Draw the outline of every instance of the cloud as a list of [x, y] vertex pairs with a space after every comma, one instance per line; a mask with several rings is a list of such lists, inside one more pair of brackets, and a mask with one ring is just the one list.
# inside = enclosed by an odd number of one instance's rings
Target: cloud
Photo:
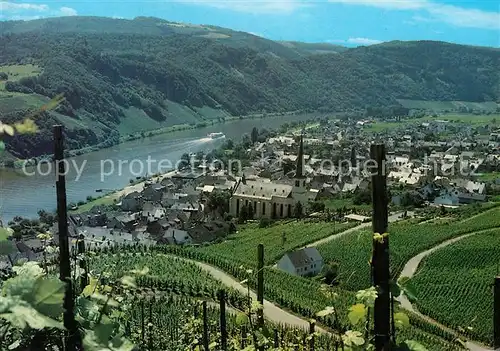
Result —
[[433, 4], [427, 8], [427, 11], [435, 18], [453, 25], [460, 27], [462, 27], [492, 29], [500, 29], [500, 12], [488, 12], [477, 9], [468, 9], [456, 6], [443, 4]]
[[427, 1], [423, 0], [418, 1], [406, 0], [329, 0], [329, 2], [334, 3], [341, 3], [353, 5], [361, 5], [381, 8], [386, 9], [403, 10], [420, 9], [426, 6]]
[[347, 42], [352, 44], [367, 45], [371, 45], [383, 43], [382, 42], [381, 40], [372, 39], [366, 38], [358, 37], [356, 38], [349, 38], [347, 41]]
[[61, 7], [59, 10], [59, 15], [62, 16], [75, 16], [77, 15], [77, 11], [75, 9], [68, 7]]
[[341, 39], [337, 39], [327, 40], [328, 43], [346, 44], [365, 45], [373, 45], [382, 43], [383, 41], [375, 39], [372, 39], [360, 37], [352, 37], [345, 40]]
[[38, 4], [20, 3], [16, 3], [4, 1], [0, 2], [0, 12], [4, 13], [7, 12], [11, 12], [32, 11], [47, 11], [49, 10], [49, 6], [44, 4]]
[[36, 4], [2, 1], [0, 4], [0, 12], [2, 13], [0, 17], [3, 20], [21, 20], [26, 21], [38, 19], [45, 17], [64, 16], [76, 16], [77, 12], [75, 9], [63, 6], [56, 10], [57, 9], [52, 10], [47, 4]]
[[460, 27], [490, 29], [500, 29], [500, 12], [492, 12], [471, 8], [467, 8], [451, 5], [438, 3], [426, 0], [419, 0], [415, 1], [409, 0], [327, 0], [332, 3], [340, 3], [352, 5], [376, 7], [388, 10], [404, 10], [421, 11], [427, 14], [427, 16], [415, 15], [413, 19], [417, 21], [437, 21]]
[[312, 5], [312, 1], [304, 0], [177, 0], [177, 2], [207, 6], [241, 12], [244, 12], [258, 14], [288, 14], [293, 12], [298, 9], [310, 6]]

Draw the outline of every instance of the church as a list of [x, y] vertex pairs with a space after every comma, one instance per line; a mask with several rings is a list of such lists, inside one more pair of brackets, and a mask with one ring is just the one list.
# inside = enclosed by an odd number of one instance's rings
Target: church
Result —
[[243, 206], [253, 206], [254, 219], [267, 218], [272, 218], [276, 219], [293, 217], [297, 203], [301, 203], [303, 213], [309, 202], [316, 200], [317, 192], [309, 191], [306, 187], [306, 178], [303, 171], [304, 162], [303, 139], [301, 135], [297, 163], [296, 172], [293, 179], [293, 185], [283, 184], [272, 182], [268, 179], [263, 178], [255, 180], [247, 180], [243, 177], [237, 185], [230, 200], [230, 214], [235, 217], [238, 216]]

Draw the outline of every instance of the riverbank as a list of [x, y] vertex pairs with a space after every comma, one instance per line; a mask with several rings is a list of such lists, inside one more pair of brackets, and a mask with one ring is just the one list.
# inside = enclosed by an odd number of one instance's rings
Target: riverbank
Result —
[[[182, 124], [151, 130], [140, 131], [120, 137], [119, 142], [111, 145], [102, 143], [79, 149], [65, 150], [65, 157], [68, 158], [84, 155], [89, 153], [111, 148], [124, 143], [150, 137], [172, 133], [182, 131], [198, 129], [216, 125], [221, 125], [241, 120], [256, 119], [265, 119], [278, 118], [288, 116], [294, 116], [303, 114], [305, 116], [312, 114], [301, 111], [291, 111], [283, 113], [276, 113], [256, 114], [241, 116], [233, 116], [214, 119], [207, 119], [195, 124]], [[32, 166], [37, 165], [40, 161], [53, 158], [53, 155], [45, 155], [30, 159], [28, 164], [24, 163], [28, 160], [17, 158], [5, 150], [0, 155], [0, 169], [19, 169], [25, 166]]]

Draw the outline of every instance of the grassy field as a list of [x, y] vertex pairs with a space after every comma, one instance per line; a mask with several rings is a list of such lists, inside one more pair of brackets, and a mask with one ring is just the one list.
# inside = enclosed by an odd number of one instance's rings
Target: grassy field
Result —
[[[391, 255], [391, 270], [394, 276], [399, 275], [405, 263], [416, 255], [446, 240], [463, 234], [480, 230], [500, 227], [500, 206], [487, 211], [468, 220], [456, 220], [437, 224], [427, 223], [416, 225], [410, 222], [393, 223], [389, 226]], [[318, 249], [325, 261], [334, 261], [339, 264], [340, 274], [340, 286], [346, 289], [354, 291], [368, 287], [370, 283], [370, 274], [367, 268], [371, 254], [372, 240], [372, 231], [368, 229], [356, 232], [319, 246]]]
[[500, 127], [500, 114], [483, 115], [465, 114], [460, 114], [447, 114], [436, 117], [429, 116], [409, 119], [404, 119], [400, 122], [390, 122], [378, 121], [365, 128], [366, 131], [378, 133], [388, 130], [408, 128], [409, 126], [438, 120], [443, 120], [456, 123], [465, 123], [475, 125], [482, 125], [495, 123]]
[[[42, 72], [41, 68], [35, 65], [29, 64], [25, 65], [6, 65], [0, 66], [0, 72], [5, 72], [8, 76], [8, 80], [12, 81], [16, 81], [24, 77], [37, 76]], [[0, 91], [5, 91], [5, 81], [0, 81]]]
[[92, 201], [85, 203], [84, 205], [78, 206], [78, 209], [73, 211], [69, 211], [70, 214], [77, 214], [86, 212], [91, 210], [94, 206], [103, 205], [111, 205], [115, 203], [116, 197], [111, 194], [110, 195], [106, 195], [102, 197], [95, 199]]
[[[257, 251], [257, 247], [260, 243], [264, 244], [265, 250], [265, 264], [273, 264], [278, 260], [287, 252], [306, 245], [318, 240], [343, 231], [358, 224], [353, 223], [313, 222], [298, 221], [293, 220], [289, 222], [278, 222], [270, 227], [260, 229], [256, 223], [250, 224], [240, 227], [238, 233], [230, 236], [225, 242], [201, 248], [200, 250], [223, 256], [227, 256], [239, 261], [243, 264], [252, 266], [256, 265]], [[282, 245], [283, 233], [286, 239], [284, 245]]]
[[500, 179], [500, 172], [492, 172], [490, 173], [484, 173], [480, 175], [478, 179], [482, 181], [495, 181], [496, 179]]
[[496, 229], [478, 234], [436, 251], [424, 259], [419, 270], [411, 281], [417, 292], [417, 307], [419, 311], [455, 329], [463, 330], [475, 339], [487, 343], [491, 343], [493, 336], [492, 314], [493, 308], [492, 284], [494, 278], [498, 273], [500, 262], [500, 229]]
[[353, 198], [346, 198], [342, 199], [332, 199], [324, 200], [325, 206], [325, 208], [327, 208], [331, 210], [335, 210], [346, 207], [347, 208], [354, 208], [368, 211], [372, 209], [372, 205], [370, 204], [354, 205], [353, 200]]
[[496, 111], [497, 105], [495, 102], [482, 102], [482, 103], [462, 101], [432, 101], [416, 100], [398, 99], [398, 102], [403, 106], [407, 108], [414, 109], [421, 109], [438, 111], [457, 111], [461, 107], [465, 107], [476, 110], [483, 110], [492, 112]]

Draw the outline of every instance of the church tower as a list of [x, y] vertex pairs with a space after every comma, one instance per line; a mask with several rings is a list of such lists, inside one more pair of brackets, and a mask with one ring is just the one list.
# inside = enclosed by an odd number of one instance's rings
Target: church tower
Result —
[[296, 171], [295, 175], [293, 179], [294, 184], [293, 187], [293, 194], [304, 194], [306, 191], [306, 178], [304, 174], [304, 162], [303, 139], [303, 135], [301, 134], [300, 138], [300, 142], [297, 159]]

